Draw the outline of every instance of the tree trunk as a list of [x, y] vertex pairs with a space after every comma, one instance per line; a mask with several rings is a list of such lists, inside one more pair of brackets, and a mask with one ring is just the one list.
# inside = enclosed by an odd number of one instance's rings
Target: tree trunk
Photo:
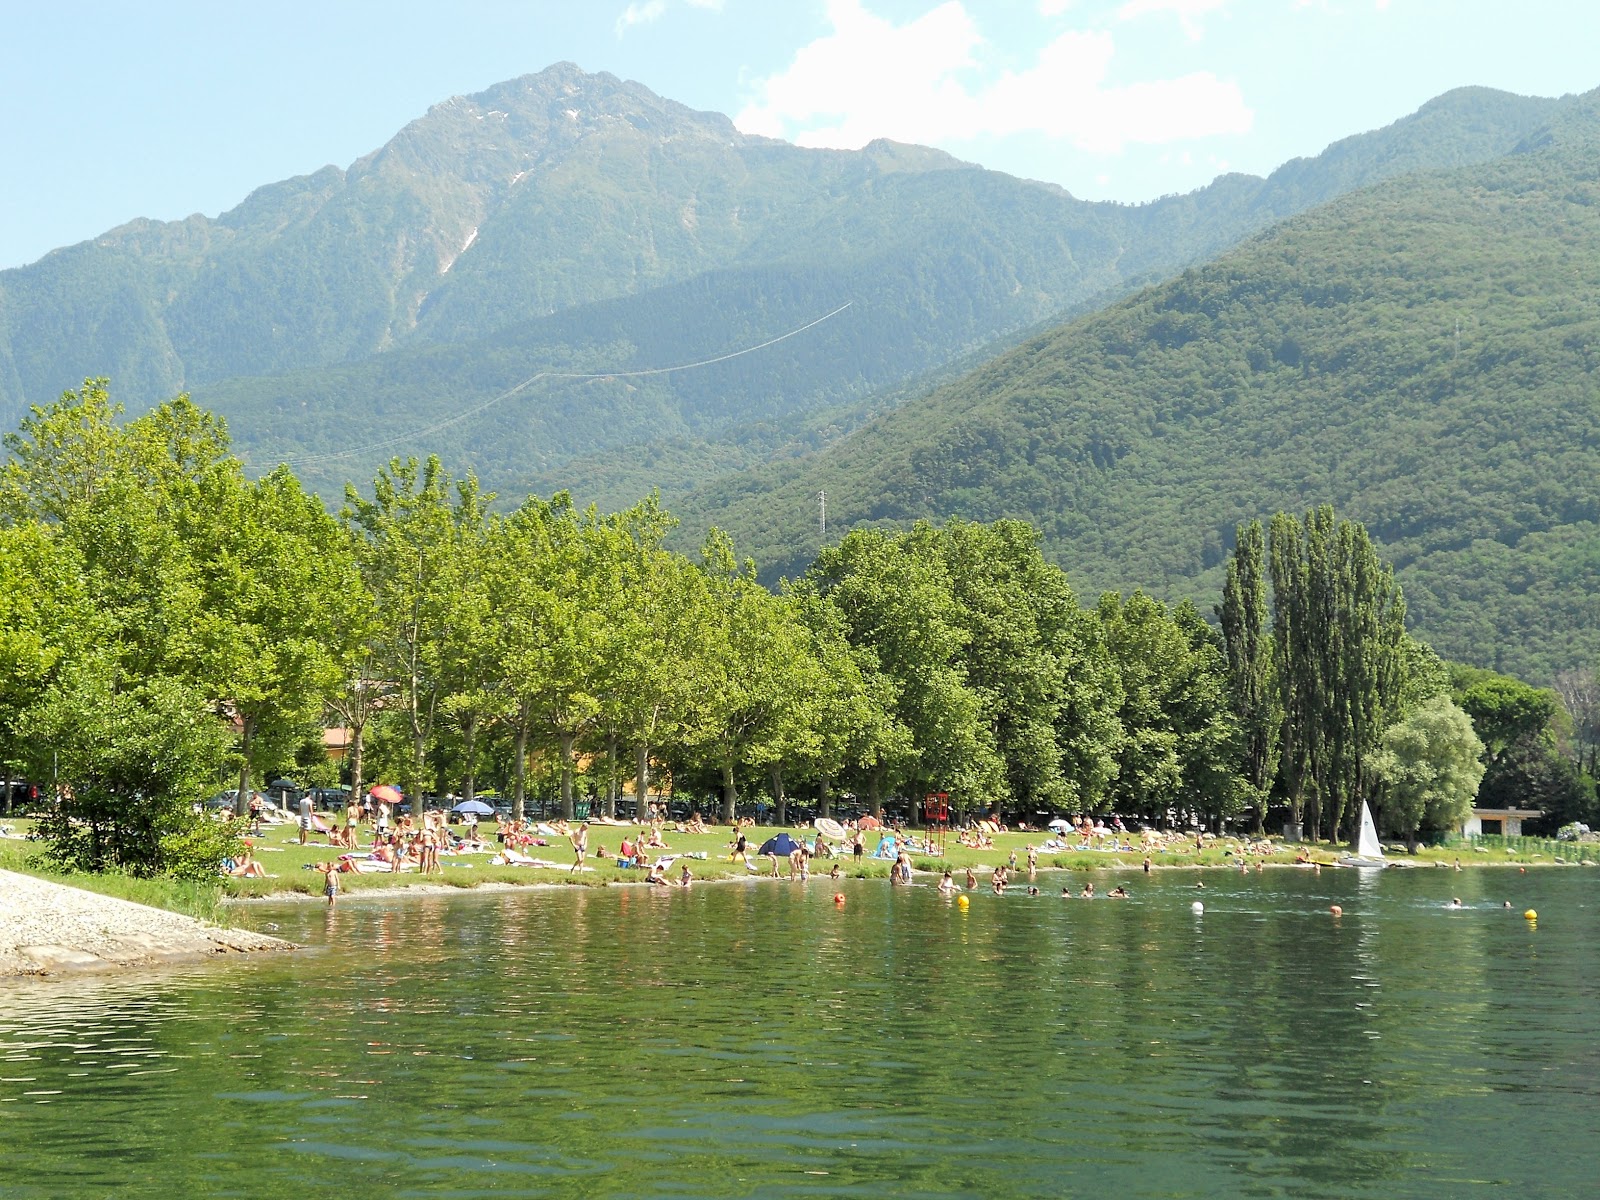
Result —
[[364, 756], [364, 724], [351, 727], [351, 743], [350, 747], [351, 765], [351, 794], [353, 802], [360, 804], [362, 800]]
[[873, 768], [869, 776], [869, 804], [870, 814], [881, 820], [881, 792], [883, 772], [883, 766], [879, 764]]
[[736, 818], [736, 803], [737, 797], [734, 778], [734, 767], [731, 761], [723, 764], [722, 824], [733, 825]]
[[423, 803], [422, 783], [426, 764], [426, 736], [420, 725], [414, 722], [412, 729], [413, 738], [409, 768], [410, 778], [406, 781], [410, 812], [419, 822], [424, 810]]
[[649, 777], [649, 751], [646, 743], [640, 742], [636, 749], [636, 801], [635, 820], [643, 821], [647, 804]]
[[520, 715], [514, 736], [514, 782], [512, 819], [519, 822], [524, 818], [526, 789], [526, 755], [528, 732], [528, 723], [525, 716]]
[[573, 747], [575, 738], [573, 734], [562, 732], [559, 740], [562, 771], [561, 796], [562, 812], [563, 818], [570, 821], [575, 815], [573, 788], [574, 771], [573, 764]]
[[831, 778], [829, 773], [825, 771], [821, 775], [819, 787], [818, 815], [823, 818], [831, 818]]
[[604, 814], [607, 819], [614, 819], [616, 815], [616, 806], [619, 787], [619, 775], [617, 767], [617, 756], [618, 740], [614, 729], [609, 729], [607, 737], [607, 787]]
[[254, 730], [254, 720], [241, 714], [241, 760], [239, 782], [235, 805], [235, 816], [243, 818], [248, 814], [250, 783], [250, 757], [252, 749]]
[[475, 798], [475, 770], [476, 756], [475, 752], [479, 720], [475, 715], [468, 719], [463, 731], [464, 737], [465, 776], [463, 780], [463, 803]]
[[773, 787], [773, 794], [776, 807], [776, 823], [781, 827], [788, 826], [787, 797], [784, 787], [782, 765], [780, 761], [774, 761], [769, 768]]

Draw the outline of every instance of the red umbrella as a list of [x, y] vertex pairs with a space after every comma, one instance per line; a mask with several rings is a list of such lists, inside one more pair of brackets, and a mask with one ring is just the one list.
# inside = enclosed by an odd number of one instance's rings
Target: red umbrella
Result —
[[880, 822], [876, 817], [870, 816], [863, 816], [858, 820], [857, 825], [859, 829], [866, 830], [875, 830], [880, 828]]
[[397, 804], [403, 801], [403, 795], [395, 786], [385, 784], [372, 787], [368, 793], [374, 799], [392, 804]]

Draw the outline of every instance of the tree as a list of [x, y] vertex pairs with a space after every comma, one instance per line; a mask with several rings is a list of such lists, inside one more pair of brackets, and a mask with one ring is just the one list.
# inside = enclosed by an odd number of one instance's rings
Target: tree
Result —
[[1222, 601], [1215, 609], [1220, 624], [1228, 670], [1228, 692], [1241, 737], [1243, 777], [1258, 834], [1263, 828], [1268, 798], [1277, 771], [1283, 720], [1282, 699], [1277, 686], [1274, 643], [1268, 621], [1263, 530], [1258, 520], [1237, 528], [1234, 554], [1229, 560]]
[[885, 742], [876, 761], [864, 765], [871, 806], [881, 806], [886, 787], [898, 784], [914, 797], [928, 790], [946, 790], [967, 806], [984, 807], [1004, 788], [1005, 769], [984, 716], [983, 699], [966, 682], [962, 659], [969, 638], [935, 528], [921, 521], [910, 532], [895, 534], [858, 529], [821, 553], [810, 572], [814, 587], [844, 615], [851, 644], [872, 654], [866, 668], [890, 681], [889, 712], [910, 733], [910, 753], [895, 753], [903, 743]]
[[62, 869], [91, 872], [119, 869], [138, 875], [170, 874], [199, 880], [216, 878], [217, 864], [237, 846], [236, 825], [220, 824], [195, 811], [195, 800], [223, 762], [228, 734], [215, 717], [208, 698], [192, 686], [171, 677], [132, 678], [119, 668], [114, 654], [103, 648], [71, 662], [59, 683], [27, 715], [23, 731], [38, 744], [51, 747], [60, 781], [59, 797], [38, 826], [47, 859]]
[[818, 671], [792, 599], [772, 595], [757, 583], [753, 562], [739, 563], [727, 536], [714, 528], [707, 536], [698, 573], [703, 589], [695, 604], [699, 637], [689, 668], [693, 673], [693, 698], [680, 742], [690, 757], [719, 772], [722, 785], [722, 821], [731, 824], [737, 811], [736, 770], [741, 766], [766, 766], [797, 750], [801, 737], [809, 737], [804, 719]]
[[473, 475], [455, 483], [434, 456], [420, 467], [415, 458], [395, 459], [374, 478], [373, 499], [366, 500], [352, 487], [347, 487], [343, 520], [355, 539], [357, 564], [374, 603], [374, 645], [377, 669], [391, 693], [397, 718], [403, 722], [407, 739], [402, 782], [415, 812], [420, 814], [427, 759], [445, 690], [453, 624], [457, 617], [456, 587], [461, 567], [461, 546], [476, 540], [466, 535], [481, 526], [488, 497], [480, 494]]
[[209, 693], [226, 700], [240, 726], [238, 813], [243, 816], [250, 792], [252, 773], [284, 758], [284, 746], [297, 740], [308, 725], [319, 728], [327, 703], [341, 688], [341, 662], [348, 654], [340, 635], [354, 632], [348, 610], [362, 606], [361, 583], [349, 542], [316, 497], [305, 494], [286, 468], [281, 467], [251, 485], [231, 478], [208, 497], [211, 518], [203, 527], [197, 519], [195, 540], [205, 565], [196, 574], [204, 598], [193, 635]]
[[1451, 830], [1459, 828], [1471, 813], [1485, 769], [1481, 759], [1483, 744], [1474, 731], [1471, 719], [1446, 696], [1436, 695], [1385, 730], [1380, 749], [1372, 762], [1381, 786], [1378, 791], [1378, 823], [1388, 831], [1405, 837], [1414, 848], [1419, 829]]
[[1593, 777], [1600, 768], [1600, 684], [1593, 670], [1586, 668], [1573, 668], [1558, 673], [1555, 680], [1555, 690], [1573, 720], [1574, 755], [1579, 769]]
[[1457, 665], [1453, 672], [1452, 684], [1456, 702], [1469, 716], [1483, 744], [1486, 765], [1493, 767], [1510, 748], [1526, 738], [1546, 735], [1560, 707], [1560, 700], [1553, 691], [1534, 687], [1514, 678], [1491, 671]]
[[1269, 541], [1269, 565], [1274, 597], [1274, 642], [1279, 658], [1279, 693], [1283, 711], [1283, 772], [1296, 822], [1308, 807], [1314, 827], [1330, 840], [1337, 840], [1344, 816], [1372, 797], [1376, 781], [1370, 764], [1384, 731], [1399, 713], [1404, 695], [1405, 604], [1390, 567], [1379, 560], [1364, 528], [1350, 521], [1337, 521], [1329, 505], [1308, 512], [1302, 521], [1280, 512], [1272, 520]]
[[1107, 804], [1119, 811], [1164, 820], [1169, 809], [1182, 807], [1217, 822], [1237, 811], [1242, 799], [1237, 770], [1237, 733], [1225, 698], [1225, 670], [1220, 649], [1193, 605], [1182, 605], [1175, 613], [1139, 590], [1124, 600], [1113, 592], [1103, 595], [1096, 610], [1121, 686], [1122, 705], [1117, 713], [1122, 732], [1115, 779], [1108, 789]]

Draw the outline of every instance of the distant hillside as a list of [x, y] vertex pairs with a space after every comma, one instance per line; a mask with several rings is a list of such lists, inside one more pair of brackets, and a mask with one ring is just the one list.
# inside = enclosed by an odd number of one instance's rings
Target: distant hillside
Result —
[[[1138, 207], [1083, 203], [1055, 187], [981, 170], [926, 148], [876, 143], [859, 152], [808, 150], [739, 133], [723, 115], [694, 112], [633, 83], [563, 65], [438, 105], [358, 163], [263, 187], [221, 218], [133, 223], [0, 276], [0, 424], [89, 375], [105, 373], [134, 412], [182, 389], [227, 413], [242, 450], [258, 466], [298, 455], [319, 487], [367, 476], [386, 452], [436, 449], [505, 491], [570, 483], [586, 494], [696, 486], [705, 473], [684, 466], [760, 463], [768, 445], [813, 436], [817, 413], [855, 406], [1006, 336], [1168, 275], [1328, 196], [1399, 173], [1494, 158], [1550, 120], [1563, 103], [1470, 88], [1448, 94], [1386, 129], [1348, 139], [1265, 180], [1229, 175], [1204, 190]], [[849, 316], [726, 369], [580, 387], [548, 385], [443, 428], [538, 371], [553, 368], [616, 370], [680, 363], [758, 342], [850, 300]], [[650, 460], [650, 449], [670, 441], [686, 453]]]
[[1042, 336], [811, 457], [721, 482], [693, 499], [689, 531], [715, 519], [772, 569], [800, 567], [817, 549], [815, 492], [826, 487], [831, 529], [926, 517], [1022, 517], [1038, 525], [1080, 594], [1141, 585], [1168, 596], [1214, 601], [1236, 521], [1328, 501], [1367, 524], [1399, 566], [1414, 626], [1445, 655], [1538, 677], [1600, 658], [1600, 158], [1600, 91], [1574, 100], [1509, 154], [1487, 164], [1410, 176], [1345, 197], [1279, 227], [1211, 264]]

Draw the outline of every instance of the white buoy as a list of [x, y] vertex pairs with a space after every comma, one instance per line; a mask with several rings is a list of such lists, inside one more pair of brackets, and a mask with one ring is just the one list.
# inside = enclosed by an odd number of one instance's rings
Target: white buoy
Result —
[[1204, 912], [1204, 904], [1199, 901], [1194, 901], [1191, 905], [1192, 911], [1197, 914]]

